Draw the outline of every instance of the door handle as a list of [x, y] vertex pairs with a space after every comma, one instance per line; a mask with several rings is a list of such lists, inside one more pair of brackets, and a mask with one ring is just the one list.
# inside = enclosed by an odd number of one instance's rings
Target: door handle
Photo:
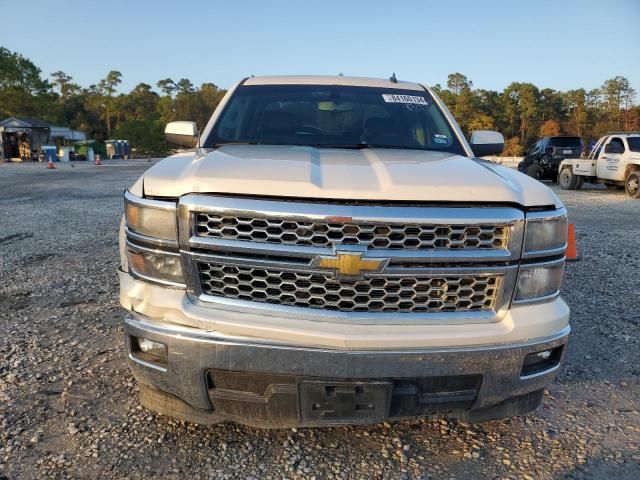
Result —
[[601, 157], [602, 160], [606, 160], [609, 159], [605, 156]]

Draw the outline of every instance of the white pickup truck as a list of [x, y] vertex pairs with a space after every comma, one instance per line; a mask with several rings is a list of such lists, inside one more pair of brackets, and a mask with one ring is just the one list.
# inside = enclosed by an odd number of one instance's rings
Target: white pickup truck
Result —
[[574, 159], [566, 159], [561, 162], [559, 167], [558, 182], [563, 189], [580, 189], [584, 182], [605, 184], [609, 188], [624, 188], [628, 196], [632, 198], [640, 198], [640, 133], [622, 132], [608, 134], [600, 138], [586, 158]]
[[124, 327], [130, 367], [139, 383], [142, 405], [192, 422], [209, 423], [227, 420], [268, 427], [365, 423], [416, 416], [447, 416], [479, 421], [527, 413], [540, 405], [544, 390], [563, 365], [569, 331], [569, 309], [559, 295], [564, 269], [567, 226], [566, 210], [551, 189], [527, 176], [476, 157], [501, 152], [503, 140], [498, 132], [474, 132], [468, 144], [448, 110], [431, 89], [415, 83], [361, 77], [249, 77], [232, 86], [200, 136], [192, 122], [173, 122], [166, 127], [167, 140], [194, 149], [171, 156], [150, 168], [125, 193], [125, 214], [121, 231], [120, 302], [127, 311]]

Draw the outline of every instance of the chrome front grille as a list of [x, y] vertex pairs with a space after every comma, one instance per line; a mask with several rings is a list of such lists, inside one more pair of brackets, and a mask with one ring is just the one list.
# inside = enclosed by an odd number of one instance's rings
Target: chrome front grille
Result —
[[341, 245], [361, 245], [373, 249], [403, 249], [412, 250], [435, 249], [503, 249], [507, 243], [508, 229], [504, 226], [474, 224], [476, 225], [453, 225], [374, 223], [334, 222], [266, 217], [250, 217], [212, 213], [197, 213], [195, 217], [195, 231], [198, 236], [232, 240], [236, 240], [305, 246], [335, 247]]
[[220, 263], [203, 263], [199, 264], [199, 274], [204, 294], [256, 302], [349, 312], [450, 312], [490, 310], [494, 307], [500, 279], [496, 275], [480, 276], [470, 276], [450, 275], [391, 277], [378, 276], [357, 280], [335, 278], [327, 274], [307, 272], [278, 270], [271, 268], [236, 266]]
[[417, 322], [458, 323], [498, 321], [507, 312], [513, 292], [524, 235], [524, 212], [510, 207], [467, 206], [370, 205], [283, 201], [203, 195], [186, 195], [179, 202], [179, 240], [188, 292], [192, 300], [200, 305], [235, 311], [305, 319], [368, 324], [378, 322], [413, 323]]

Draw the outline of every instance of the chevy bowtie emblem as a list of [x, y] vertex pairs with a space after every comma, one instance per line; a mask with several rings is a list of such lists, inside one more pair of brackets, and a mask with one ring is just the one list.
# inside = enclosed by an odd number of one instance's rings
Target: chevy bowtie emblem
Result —
[[364, 251], [337, 250], [335, 256], [317, 256], [312, 263], [313, 267], [333, 270], [340, 277], [362, 277], [364, 272], [380, 272], [385, 268], [389, 260], [388, 258], [374, 258], [370, 259], [362, 258], [366, 255]]

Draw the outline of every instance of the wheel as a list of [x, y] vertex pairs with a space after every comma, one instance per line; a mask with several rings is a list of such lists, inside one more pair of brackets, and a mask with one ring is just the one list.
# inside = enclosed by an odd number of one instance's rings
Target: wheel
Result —
[[565, 190], [573, 190], [581, 188], [583, 181], [583, 177], [574, 175], [571, 169], [567, 167], [562, 169], [558, 177], [558, 182], [561, 188]]
[[539, 178], [539, 168], [537, 164], [532, 164], [527, 167], [526, 174], [531, 177], [537, 179]]
[[640, 197], [640, 171], [635, 171], [630, 173], [627, 177], [625, 181], [625, 189], [626, 193], [630, 198], [639, 199]]

